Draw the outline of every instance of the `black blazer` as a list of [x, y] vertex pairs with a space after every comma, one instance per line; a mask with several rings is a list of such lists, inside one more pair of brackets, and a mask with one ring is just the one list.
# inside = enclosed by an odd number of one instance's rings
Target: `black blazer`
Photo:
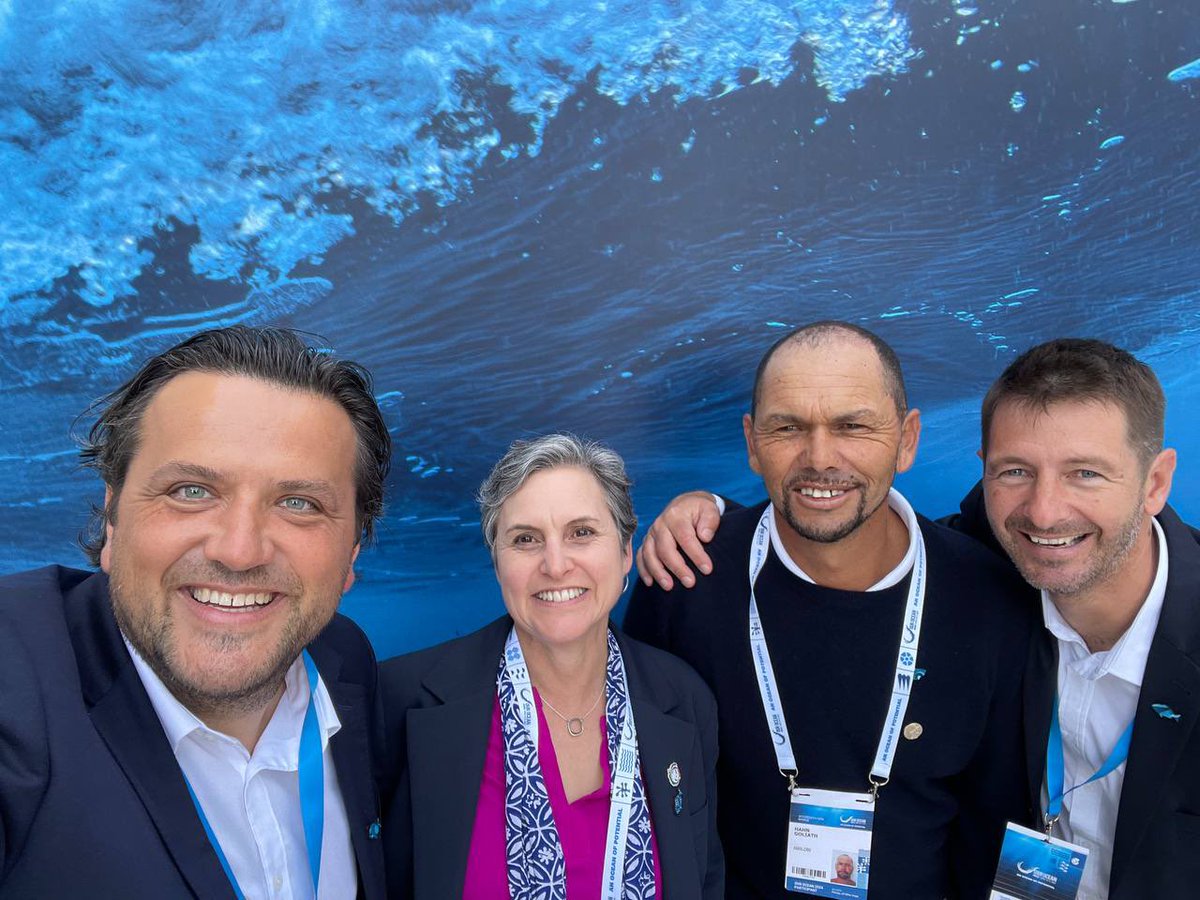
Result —
[[[1168, 577], [1161, 617], [1150, 648], [1135, 717], [1134, 730], [1121, 793], [1110, 878], [1110, 900], [1192, 900], [1200, 890], [1200, 575], [1200, 531], [1188, 527], [1169, 505], [1156, 517], [1166, 536], [1168, 551]], [[1025, 723], [1029, 805], [1039, 819], [1049, 725], [1057, 679], [1057, 641], [1045, 628], [1031, 646], [1026, 674]], [[987, 522], [981, 487], [977, 485], [963, 501], [959, 513], [949, 523], [999, 548]], [[1163, 703], [1179, 715], [1178, 719], [1162, 718], [1151, 705]]]
[[[512, 621], [506, 616], [466, 637], [382, 663], [380, 680], [387, 748], [393, 767], [392, 783], [385, 795], [384, 839], [390, 897], [438, 900], [461, 897], [492, 718], [498, 665]], [[663, 896], [669, 900], [719, 899], [723, 889], [723, 860], [715, 826], [716, 706], [711, 694], [693, 671], [676, 658], [618, 634], [637, 728], [642, 769], [663, 875]], [[680, 766], [685, 809], [680, 816], [674, 812], [675, 790], [665, 774], [672, 761]]]
[[[205, 834], [168, 741], [112, 617], [105, 575], [52, 567], [0, 578], [0, 896], [7, 898], [148, 898], [234, 898], [233, 891]], [[360, 897], [384, 897], [382, 841], [369, 837], [378, 812], [368, 731], [376, 683], [374, 657], [363, 633], [348, 620], [338, 615], [309, 647], [343, 725], [330, 744], [346, 809], [358, 868]]]

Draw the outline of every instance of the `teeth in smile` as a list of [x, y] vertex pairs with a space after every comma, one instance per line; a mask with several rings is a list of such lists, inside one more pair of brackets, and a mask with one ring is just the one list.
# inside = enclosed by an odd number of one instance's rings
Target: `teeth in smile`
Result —
[[582, 595], [586, 590], [578, 586], [571, 588], [538, 592], [535, 596], [540, 600], [553, 603], [560, 603], [572, 600]]
[[1042, 546], [1059, 547], [1068, 546], [1077, 543], [1083, 539], [1084, 535], [1078, 535], [1066, 537], [1050, 538], [1037, 536], [1031, 534], [1026, 535], [1033, 544]]
[[253, 609], [265, 606], [273, 600], [273, 594], [269, 592], [263, 593], [240, 593], [236, 594], [204, 588], [191, 589], [191, 596], [198, 602], [227, 609]]
[[800, 488], [801, 495], [820, 499], [831, 499], [845, 493], [845, 491], [837, 489], [824, 489], [805, 487]]

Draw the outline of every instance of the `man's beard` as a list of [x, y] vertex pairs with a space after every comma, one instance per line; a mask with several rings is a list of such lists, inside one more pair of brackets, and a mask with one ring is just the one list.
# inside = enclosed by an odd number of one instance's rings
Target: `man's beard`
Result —
[[1066, 526], [1057, 526], [1049, 532], [1038, 528], [1024, 516], [1012, 515], [1006, 520], [1001, 543], [1024, 579], [1034, 588], [1047, 591], [1057, 597], [1071, 597], [1082, 593], [1108, 579], [1123, 566], [1134, 546], [1145, 523], [1145, 510], [1138, 504], [1113, 537], [1102, 542], [1097, 538], [1087, 560], [1089, 564], [1073, 580], [1064, 584], [1053, 581], [1054, 567], [1027, 567], [1021, 560], [1020, 554], [1014, 553], [1015, 542], [1028, 540], [1022, 535], [1012, 536], [1014, 532], [1027, 532], [1048, 537], [1071, 535], [1090, 530], [1086, 527], [1080, 528], [1069, 522]]
[[858, 501], [851, 517], [843, 522], [835, 522], [823, 528], [816, 527], [810, 523], [803, 523], [792, 508], [792, 499], [799, 483], [820, 488], [824, 480], [803, 475], [788, 480], [784, 487], [784, 497], [781, 512], [785, 520], [792, 529], [803, 538], [818, 543], [835, 543], [847, 537], [864, 524], [883, 504], [887, 498], [886, 492], [875, 507], [868, 511], [866, 507], [867, 499], [864, 485], [854, 480], [841, 480], [824, 482], [827, 489], [844, 489], [848, 487], [857, 491]]
[[[159, 611], [160, 599], [156, 597], [147, 602], [129, 598], [118, 561], [114, 558], [109, 581], [110, 601], [117, 624], [130, 643], [175, 697], [186, 707], [201, 718], [210, 713], [234, 716], [258, 711], [271, 703], [280, 693], [286, 673], [303, 649], [327, 622], [313, 622], [313, 616], [289, 615], [267, 658], [249, 671], [234, 659], [227, 664], [238, 667], [240, 678], [223, 679], [225, 686], [205, 685], [184, 670], [170, 605]], [[215, 630], [203, 638], [203, 651], [219, 661], [251, 638], [240, 634], [223, 633]], [[218, 585], [229, 578], [210, 574], [193, 580]], [[298, 602], [299, 594], [289, 594], [289, 602]], [[246, 585], [245, 573], [239, 573], [239, 584]], [[323, 608], [318, 604], [311, 609]]]

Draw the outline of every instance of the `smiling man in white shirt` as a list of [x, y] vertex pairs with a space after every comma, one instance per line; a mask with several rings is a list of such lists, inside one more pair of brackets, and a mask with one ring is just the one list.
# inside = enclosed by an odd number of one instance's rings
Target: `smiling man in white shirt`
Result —
[[[1036, 346], [1012, 363], [990, 389], [983, 403], [983, 497], [992, 532], [1028, 582], [1041, 591], [1046, 639], [1032, 652], [1026, 714], [1032, 789], [1049, 832], [1089, 850], [1079, 898], [1181, 898], [1194, 896], [1200, 867], [1200, 733], [1194, 726], [1200, 711], [1200, 553], [1195, 536], [1166, 505], [1176, 464], [1175, 451], [1163, 448], [1165, 398], [1154, 372], [1126, 352], [1101, 341], [1062, 339]], [[1061, 776], [1055, 769], [1061, 747]]]
[[100, 573], [53, 567], [0, 578], [0, 887], [3, 896], [116, 898], [227, 897], [334, 900], [384, 896], [372, 743], [376, 662], [364, 634], [335, 610], [354, 580], [353, 563], [380, 512], [391, 443], [364, 369], [307, 346], [297, 334], [281, 329], [236, 327], [204, 332], [153, 357], [126, 384], [105, 399], [82, 456], [105, 480], [105, 501], [94, 538], [84, 546]]

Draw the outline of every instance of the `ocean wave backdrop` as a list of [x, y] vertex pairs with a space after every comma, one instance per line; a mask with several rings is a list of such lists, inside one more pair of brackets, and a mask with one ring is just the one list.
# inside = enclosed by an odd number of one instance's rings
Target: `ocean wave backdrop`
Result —
[[948, 513], [977, 476], [978, 400], [992, 377], [1021, 350], [1052, 335], [1090, 335], [1121, 343], [1155, 366], [1169, 393], [1168, 440], [1181, 451], [1173, 503], [1200, 518], [1200, 436], [1198, 192], [1200, 174], [1200, 19], [1190, 2], [990, 0], [727, 0], [426, 0], [246, 0], [108, 0], [87, 4], [0, 1], [0, 478], [0, 570], [82, 558], [72, 544], [101, 488], [75, 468], [71, 420], [151, 353], [202, 327], [237, 322], [294, 324], [371, 367], [398, 448], [387, 519], [344, 604], [386, 655], [469, 630], [501, 609], [471, 498], [486, 470], [514, 437], [567, 428], [607, 441], [627, 458], [643, 522], [677, 491], [701, 485], [752, 500], [760, 491], [745, 464], [740, 423], [757, 357], [785, 328], [818, 318], [846, 318], [877, 331], [898, 348], [926, 425], [917, 467], [898, 483], [927, 514]]

